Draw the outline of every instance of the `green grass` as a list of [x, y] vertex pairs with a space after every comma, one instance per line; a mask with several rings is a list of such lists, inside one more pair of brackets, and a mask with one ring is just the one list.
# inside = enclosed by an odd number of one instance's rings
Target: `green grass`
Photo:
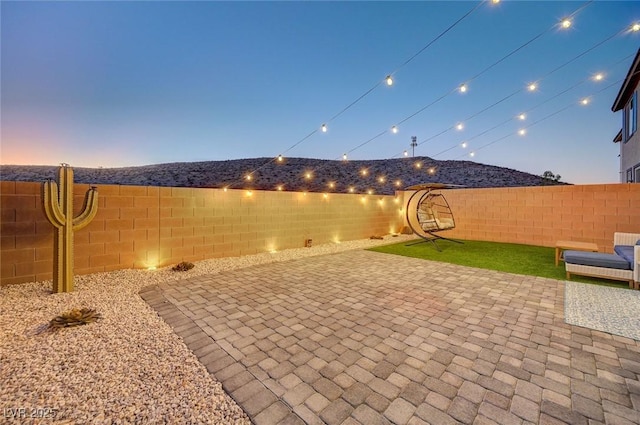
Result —
[[[504, 272], [562, 280], [566, 280], [564, 262], [555, 267], [555, 248], [517, 244], [477, 241], [466, 241], [462, 244], [442, 240], [437, 242], [442, 251], [438, 251], [430, 241], [409, 246], [404, 243], [375, 247], [368, 250], [379, 252], [423, 259]], [[610, 280], [578, 276], [572, 276], [570, 280], [601, 285], [628, 288], [627, 283]]]

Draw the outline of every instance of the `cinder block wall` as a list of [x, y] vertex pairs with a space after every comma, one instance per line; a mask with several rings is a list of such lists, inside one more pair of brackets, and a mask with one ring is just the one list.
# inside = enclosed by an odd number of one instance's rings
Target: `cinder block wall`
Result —
[[443, 236], [463, 239], [492, 241], [547, 246], [554, 246], [557, 240], [583, 241], [596, 243], [601, 252], [613, 252], [613, 232], [625, 232], [640, 233], [640, 184], [621, 184], [555, 186], [477, 189], [454, 189], [442, 191], [451, 207], [455, 217], [456, 228], [450, 231], [443, 232]]
[[[183, 261], [195, 261], [208, 258], [236, 256], [304, 246], [305, 239], [312, 239], [314, 244], [359, 239], [400, 231], [402, 225], [401, 204], [395, 203], [393, 196], [365, 196], [349, 194], [329, 194], [326, 198], [320, 193], [279, 192], [232, 190], [146, 187], [138, 186], [98, 185], [99, 207], [96, 217], [87, 227], [75, 233], [75, 273], [83, 274], [127, 268], [142, 268], [171, 265]], [[0, 265], [0, 284], [9, 284], [52, 278], [53, 228], [45, 218], [41, 204], [41, 183], [1, 181], [0, 186]], [[88, 185], [75, 184], [74, 189], [74, 206], [77, 214], [81, 208]]]

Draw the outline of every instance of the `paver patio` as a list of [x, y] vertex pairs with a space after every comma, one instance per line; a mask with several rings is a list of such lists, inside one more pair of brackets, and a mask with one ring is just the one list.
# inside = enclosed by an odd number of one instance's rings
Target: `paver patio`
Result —
[[563, 323], [563, 283], [555, 280], [495, 272], [366, 251], [347, 252], [251, 267], [144, 289], [141, 295], [169, 324], [256, 424], [472, 424], [599, 424], [640, 424], [640, 342]]

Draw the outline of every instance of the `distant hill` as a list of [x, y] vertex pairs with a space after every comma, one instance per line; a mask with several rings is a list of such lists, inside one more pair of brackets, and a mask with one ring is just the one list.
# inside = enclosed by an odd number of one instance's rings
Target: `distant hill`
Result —
[[[481, 164], [469, 161], [440, 161], [427, 157], [414, 157], [400, 159], [340, 161], [300, 158], [285, 158], [281, 163], [270, 158], [262, 158], [216, 161], [173, 163], [117, 168], [92, 168], [74, 167], [75, 183], [165, 186], [180, 187], [221, 188], [230, 184], [232, 188], [249, 188], [275, 191], [278, 185], [283, 185], [283, 190], [323, 192], [348, 192], [351, 186], [356, 193], [363, 193], [371, 189], [378, 194], [393, 194], [395, 190], [419, 183], [436, 182], [461, 185], [473, 188], [534, 186], [560, 184], [535, 175], [507, 168]], [[11, 181], [43, 181], [56, 178], [57, 166], [36, 166], [0, 165], [0, 180]], [[245, 181], [243, 176], [254, 170], [252, 181]], [[313, 175], [309, 180], [304, 175], [309, 172]], [[361, 173], [363, 169], [367, 170], [366, 176]], [[334, 188], [328, 187], [331, 182], [335, 184]], [[400, 187], [395, 185], [399, 179]]]

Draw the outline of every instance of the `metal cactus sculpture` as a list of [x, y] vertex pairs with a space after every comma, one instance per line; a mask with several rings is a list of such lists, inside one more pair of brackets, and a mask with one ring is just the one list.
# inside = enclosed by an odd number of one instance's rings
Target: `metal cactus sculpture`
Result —
[[73, 248], [74, 232], [87, 226], [97, 213], [98, 201], [98, 194], [96, 188], [92, 187], [86, 192], [83, 209], [77, 217], [73, 218], [73, 169], [63, 162], [58, 171], [58, 184], [50, 180], [44, 183], [42, 199], [45, 216], [56, 229], [54, 236], [53, 283], [53, 292], [72, 292], [74, 287], [73, 268], [74, 255]]

